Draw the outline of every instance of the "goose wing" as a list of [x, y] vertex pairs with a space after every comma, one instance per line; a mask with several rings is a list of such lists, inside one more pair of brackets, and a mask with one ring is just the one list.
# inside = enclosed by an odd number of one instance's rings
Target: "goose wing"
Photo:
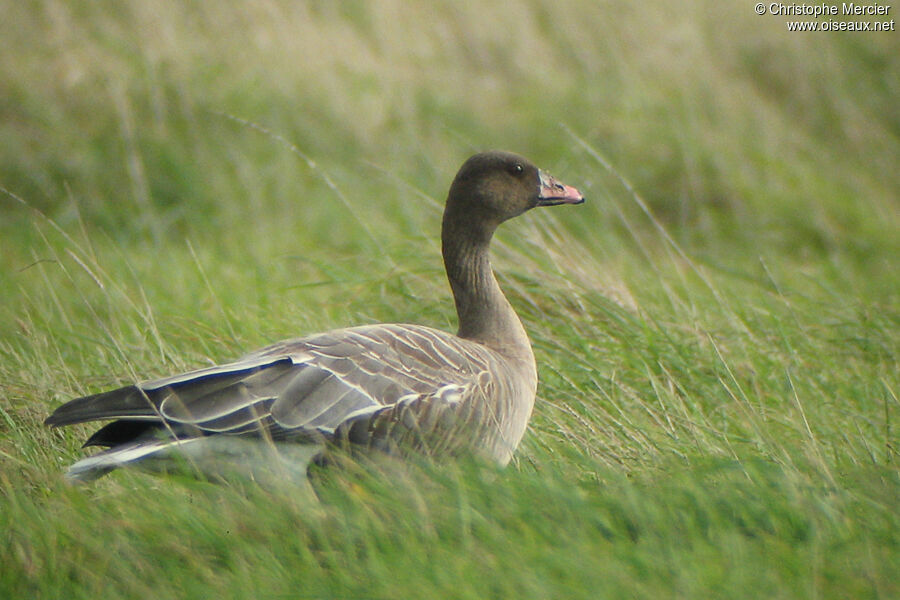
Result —
[[96, 420], [115, 420], [95, 433], [84, 445], [116, 446], [162, 430], [179, 439], [219, 434], [269, 437], [275, 440], [334, 435], [339, 429], [359, 437], [362, 422], [370, 436], [387, 421], [399, 419], [398, 406], [406, 417], [424, 409], [433, 401], [450, 405], [459, 403], [481, 388], [492, 359], [487, 349], [440, 331], [413, 325], [378, 325], [337, 330], [305, 338], [283, 341], [248, 355], [235, 362], [134, 385], [78, 399], [59, 407], [45, 422], [56, 426]]

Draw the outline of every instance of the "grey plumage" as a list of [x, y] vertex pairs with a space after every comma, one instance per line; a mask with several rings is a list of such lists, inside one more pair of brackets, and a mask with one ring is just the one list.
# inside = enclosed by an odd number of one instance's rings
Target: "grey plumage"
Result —
[[97, 420], [113, 420], [90, 437], [84, 445], [108, 448], [71, 466], [69, 478], [87, 481], [125, 464], [136, 464], [163, 469], [181, 456], [191, 463], [206, 458], [266, 463], [271, 453], [297, 472], [328, 443], [348, 443], [358, 447], [390, 451], [407, 450], [444, 455], [467, 449], [507, 464], [524, 433], [533, 404], [537, 381], [533, 355], [522, 325], [496, 283], [486, 254], [491, 236], [498, 223], [540, 204], [577, 203], [583, 200], [576, 189], [561, 185], [519, 156], [504, 153], [486, 153], [470, 158], [457, 175], [447, 202], [442, 235], [445, 261], [460, 319], [460, 335], [415, 325], [377, 325], [348, 328], [277, 343], [252, 353], [232, 363], [129, 386], [70, 401], [57, 409], [45, 422], [53, 427]]

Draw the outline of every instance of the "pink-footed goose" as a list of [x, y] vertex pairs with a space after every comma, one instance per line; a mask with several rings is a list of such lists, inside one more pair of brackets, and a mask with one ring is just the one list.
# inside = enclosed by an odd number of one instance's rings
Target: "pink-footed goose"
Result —
[[156, 470], [211, 454], [214, 463], [243, 460], [233, 444], [281, 449], [304, 448], [296, 460], [290, 449], [277, 454], [302, 472], [329, 442], [392, 451], [402, 448], [438, 455], [461, 450], [473, 451], [504, 465], [509, 462], [523, 435], [533, 407], [537, 383], [535, 360], [525, 329], [497, 283], [489, 261], [489, 244], [497, 225], [534, 207], [583, 203], [581, 192], [561, 183], [520, 156], [500, 151], [473, 155], [462, 165], [450, 188], [442, 223], [442, 252], [459, 319], [458, 335], [417, 325], [399, 324], [356, 326], [277, 343], [229, 363], [68, 401], [45, 420], [48, 425], [59, 426], [98, 420], [111, 420], [83, 444], [107, 448], [74, 464], [66, 474], [71, 481], [91, 480], [121, 466], [136, 464]]

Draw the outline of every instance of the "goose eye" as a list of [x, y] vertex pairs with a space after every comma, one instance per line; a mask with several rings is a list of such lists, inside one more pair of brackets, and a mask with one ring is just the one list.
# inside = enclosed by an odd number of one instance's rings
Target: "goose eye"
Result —
[[521, 175], [524, 171], [524, 167], [520, 164], [515, 164], [513, 168], [513, 173], [516, 175]]

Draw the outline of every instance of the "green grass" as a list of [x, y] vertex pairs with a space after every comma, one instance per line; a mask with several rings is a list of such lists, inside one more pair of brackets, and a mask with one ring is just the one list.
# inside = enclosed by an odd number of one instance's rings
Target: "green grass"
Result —
[[[900, 40], [895, 32], [788, 34], [780, 18], [754, 15], [751, 5], [707, 1], [598, 4], [581, 0], [399, 6], [348, 2], [187, 3], [171, 8], [144, 2], [0, 2], [0, 464], [0, 597], [121, 598], [245, 597], [474, 598], [894, 598], [900, 596], [898, 421], [900, 114]], [[541, 378], [535, 415], [514, 463], [505, 470], [470, 463], [350, 464], [317, 474], [318, 504], [296, 491], [120, 472], [87, 487], [68, 488], [60, 478], [90, 428], [50, 431], [40, 423], [62, 401], [113, 386], [228, 359], [277, 339], [353, 324], [400, 321], [453, 329], [454, 316], [436, 239], [444, 194], [456, 169], [470, 153], [487, 147], [517, 150], [587, 194], [587, 205], [535, 211], [503, 227], [494, 246], [494, 265], [533, 339]]]

